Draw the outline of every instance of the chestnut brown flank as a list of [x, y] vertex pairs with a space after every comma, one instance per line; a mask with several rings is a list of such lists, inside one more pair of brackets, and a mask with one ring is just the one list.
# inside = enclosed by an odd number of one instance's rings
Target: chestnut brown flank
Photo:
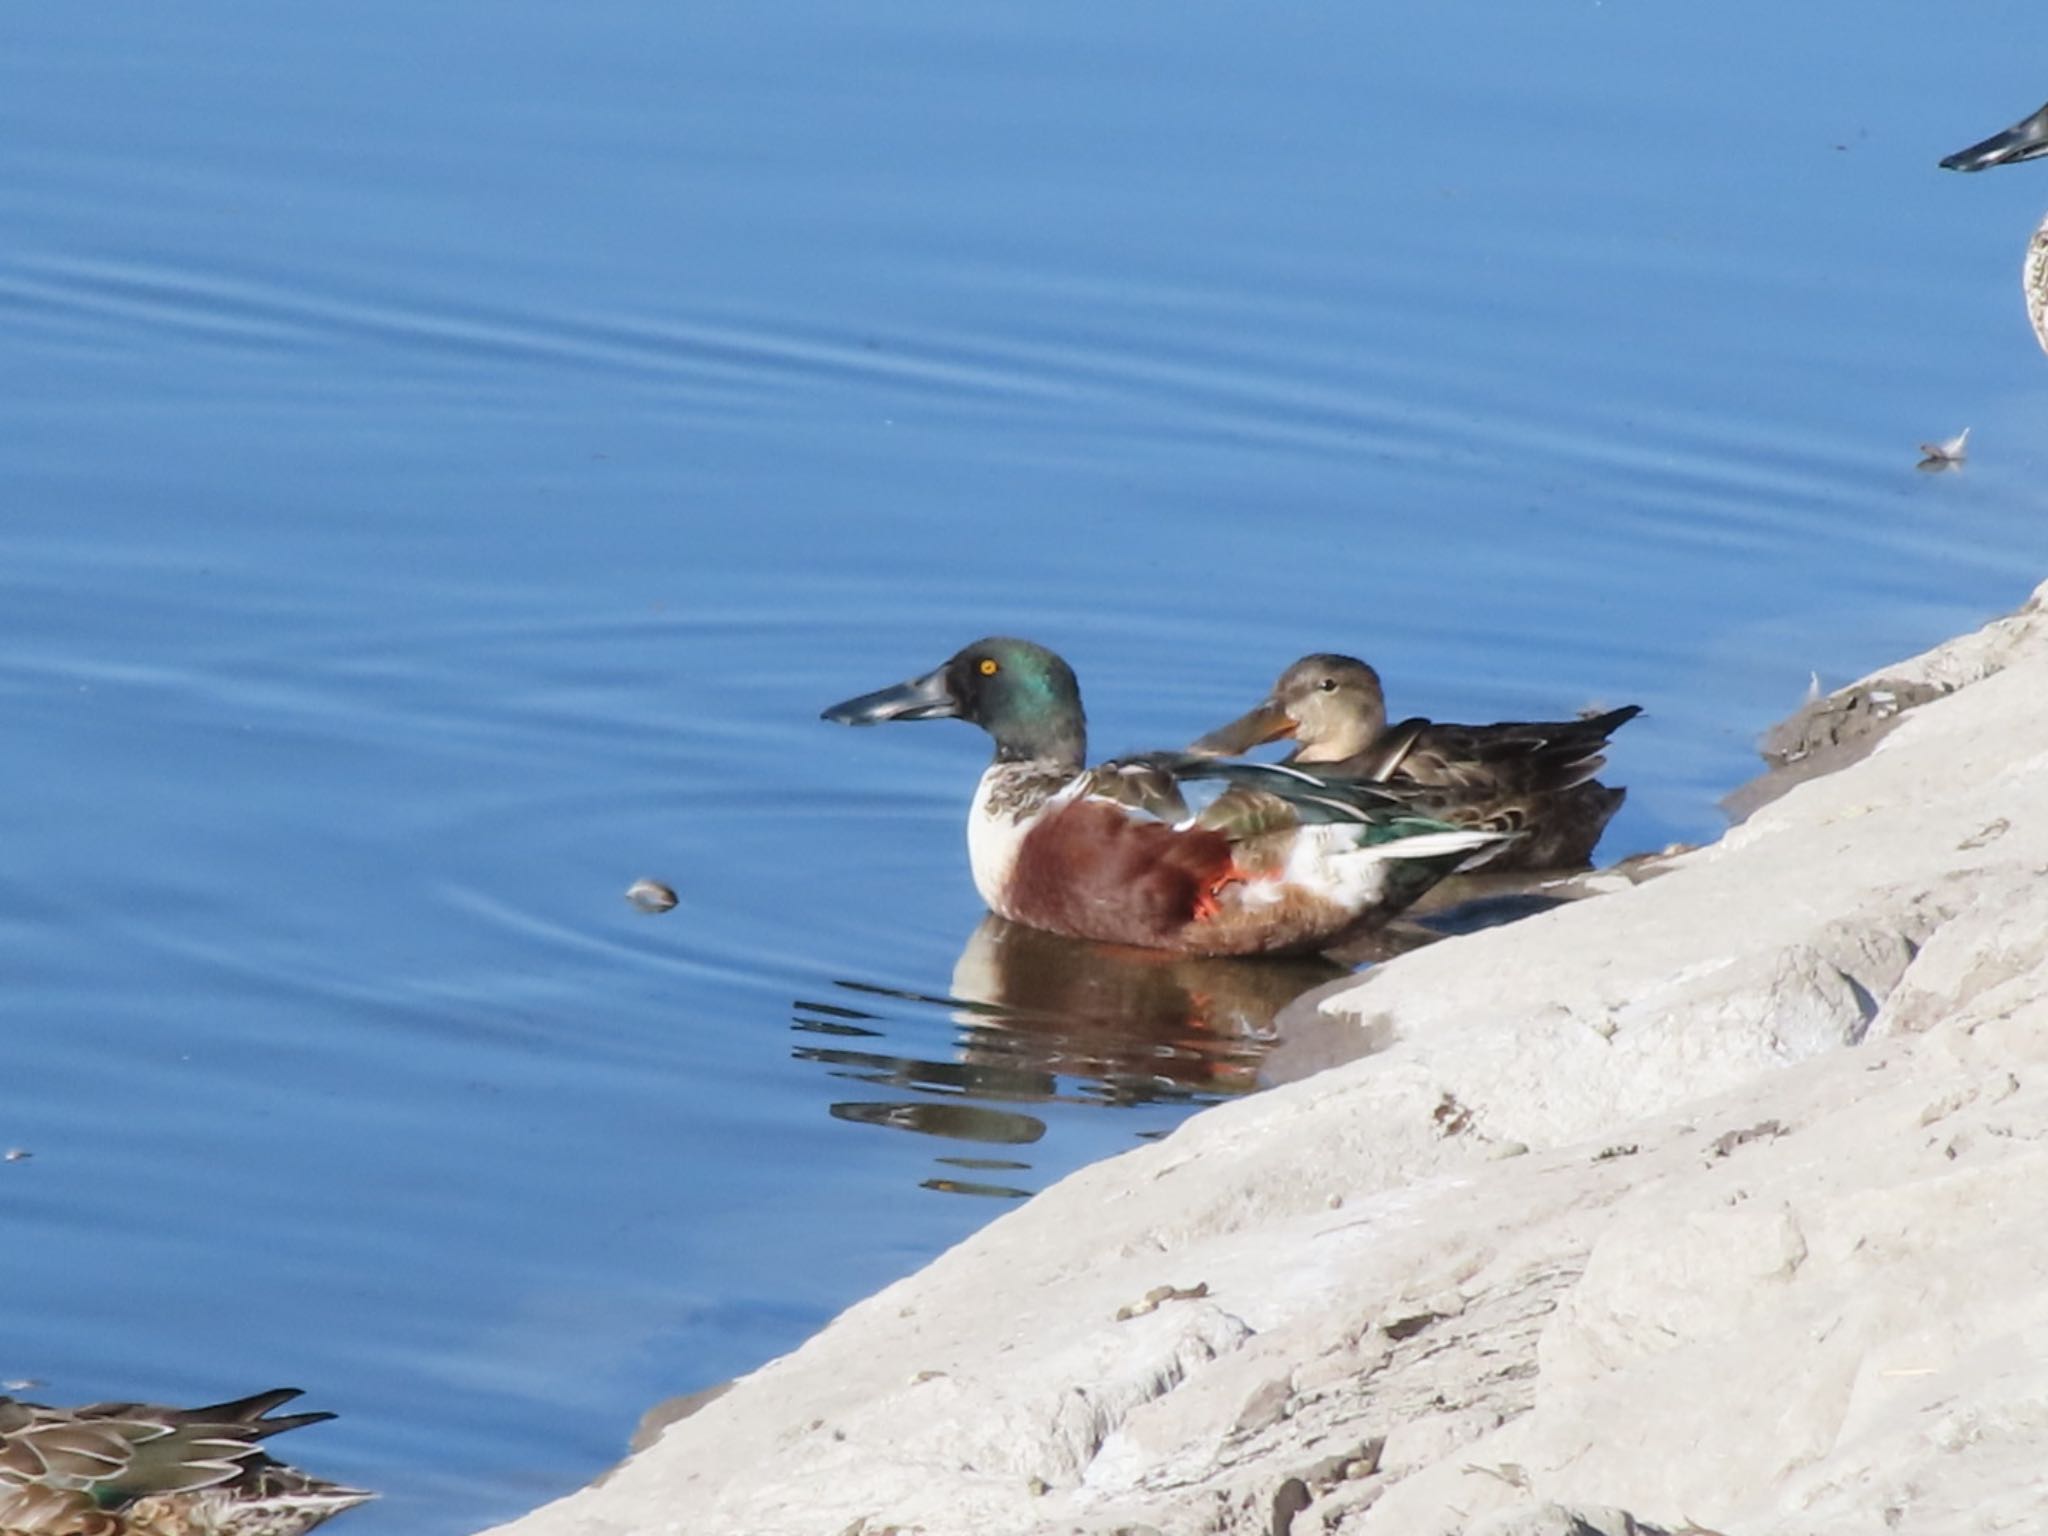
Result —
[[1121, 807], [1079, 799], [1046, 815], [1023, 839], [1011, 876], [1008, 914], [1017, 921], [1069, 935], [1144, 946], [1168, 946], [1192, 919], [1199, 894], [1226, 875], [1231, 863], [1230, 842], [1221, 833], [1198, 829], [1177, 830], [1159, 822], [1132, 819]]
[[1275, 875], [1267, 850], [1232, 845], [1223, 833], [1197, 828], [1179, 830], [1155, 821], [1136, 820], [1114, 805], [1082, 799], [1048, 815], [1025, 836], [1012, 871], [1005, 916], [1033, 927], [1098, 942], [1165, 948], [1192, 955], [1272, 955], [1316, 950], [1359, 916], [1309, 889], [1267, 890], [1255, 906], [1241, 904], [1245, 883], [1223, 885], [1213, 914], [1195, 922], [1196, 900], [1234, 870], [1251, 866], [1253, 882]]

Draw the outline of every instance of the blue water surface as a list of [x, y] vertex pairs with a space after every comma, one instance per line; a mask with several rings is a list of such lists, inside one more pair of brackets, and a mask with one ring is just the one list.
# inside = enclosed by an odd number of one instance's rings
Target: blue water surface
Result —
[[[278, 5], [194, 0], [181, 6], [13, 6], [0, 24], [0, 626], [0, 951], [8, 972], [0, 1141], [34, 1155], [0, 1165], [0, 1372], [41, 1398], [205, 1400], [290, 1383], [344, 1417], [278, 1447], [313, 1470], [385, 1491], [346, 1524], [358, 1534], [466, 1532], [577, 1486], [615, 1458], [644, 1406], [747, 1370], [1064, 1172], [1254, 1085], [1272, 1000], [1176, 971], [1006, 973], [968, 879], [959, 826], [986, 744], [960, 725], [854, 733], [818, 723], [823, 704], [921, 671], [982, 632], [1025, 633], [1075, 662], [1102, 751], [1175, 744], [1241, 710], [1300, 652], [1350, 649], [1381, 666], [1398, 712], [1487, 720], [1638, 701], [1609, 773], [1632, 790], [1605, 853], [1710, 837], [1759, 730], [1801, 698], [2011, 608], [2048, 569], [2048, 369], [2024, 327], [2014, 277], [2048, 174], [1943, 175], [1935, 160], [2032, 109], [2046, 92], [2037, 7], [1598, 3], [978, 5]], [[1967, 469], [1917, 475], [1915, 445], [1970, 425]], [[643, 916], [620, 893], [643, 875], [676, 887], [676, 911]]]

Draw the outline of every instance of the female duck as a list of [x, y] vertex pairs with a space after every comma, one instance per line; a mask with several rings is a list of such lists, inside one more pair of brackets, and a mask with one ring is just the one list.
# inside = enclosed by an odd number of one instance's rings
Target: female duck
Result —
[[[2048, 155], [2048, 104], [2023, 121], [1941, 161], [1942, 168], [1972, 172], [1998, 165], [2018, 163]], [[2031, 239], [2023, 268], [2023, 289], [2031, 325], [2044, 351], [2048, 351], [2048, 219], [2044, 219]]]
[[299, 1393], [280, 1389], [199, 1408], [179, 1409], [132, 1403], [103, 1403], [59, 1409], [0, 1396], [0, 1536], [299, 1536], [333, 1515], [368, 1500], [373, 1494], [315, 1478], [269, 1457], [258, 1446], [268, 1436], [334, 1417], [325, 1411], [266, 1417]]
[[1641, 712], [1636, 705], [1573, 721], [1471, 725], [1439, 724], [1417, 717], [1389, 727], [1381, 682], [1374, 668], [1350, 656], [1318, 654], [1302, 658], [1282, 674], [1269, 697], [1248, 713], [1194, 742], [1193, 752], [1234, 755], [1285, 736], [1298, 744], [1286, 761], [1327, 778], [1367, 781], [1397, 793], [1414, 810], [1454, 825], [1521, 834], [1488, 864], [1489, 871], [1582, 867], [1627, 792], [1593, 782], [1612, 732]]
[[[1311, 951], [1394, 913], [1453, 870], [1504, 840], [1496, 832], [1454, 828], [1408, 812], [1398, 795], [1379, 786], [1333, 784], [1314, 774], [1270, 765], [1216, 763], [1163, 755], [1085, 767], [1085, 722], [1075, 675], [1057, 654], [1027, 641], [993, 636], [969, 646], [927, 675], [832, 706], [822, 718], [849, 725], [957, 717], [978, 725], [994, 739], [995, 755], [978, 788], [967, 829], [975, 885], [990, 909], [1013, 921], [1073, 937], [1207, 956]], [[1200, 815], [1191, 815], [1182, 786], [1196, 779], [1221, 781], [1230, 787]]]

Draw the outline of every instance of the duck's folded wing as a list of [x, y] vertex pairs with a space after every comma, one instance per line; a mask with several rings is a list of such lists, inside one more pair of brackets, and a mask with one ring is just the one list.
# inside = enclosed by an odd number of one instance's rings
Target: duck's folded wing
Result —
[[1216, 784], [1222, 787], [1197, 815], [1197, 824], [1243, 839], [1303, 826], [1356, 825], [1369, 841], [1372, 833], [1411, 816], [1411, 789], [1356, 780], [1332, 779], [1293, 765], [1191, 757], [1174, 759], [1172, 768], [1183, 782]]
[[1593, 777], [1604, 764], [1609, 739], [1616, 729], [1641, 712], [1638, 706], [1629, 706], [1586, 719], [1546, 722], [1505, 722], [1483, 726], [1405, 722], [1422, 726], [1394, 766], [1402, 776], [1440, 784], [1549, 793], [1569, 789]]
[[183, 1493], [228, 1481], [240, 1473], [244, 1461], [256, 1452], [249, 1436], [234, 1426], [176, 1425], [145, 1416], [40, 1421], [9, 1436], [0, 1458], [0, 1482], [20, 1480], [72, 1491], [86, 1491], [109, 1507], [146, 1493]]
[[1168, 754], [1144, 754], [1108, 760], [1088, 770], [1075, 781], [1070, 792], [1079, 797], [1111, 803], [1138, 816], [1173, 824], [1186, 820], [1191, 813], [1173, 766], [1176, 759]]

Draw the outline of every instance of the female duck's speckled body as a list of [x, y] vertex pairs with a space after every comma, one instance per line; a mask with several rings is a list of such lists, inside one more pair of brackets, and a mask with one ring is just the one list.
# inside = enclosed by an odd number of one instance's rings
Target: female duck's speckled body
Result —
[[[995, 740], [995, 757], [978, 786], [967, 830], [975, 886], [991, 910], [1014, 921], [1071, 937], [1207, 956], [1314, 951], [1398, 911], [1439, 879], [1506, 841], [1498, 832], [1455, 828], [1413, 810], [1398, 791], [1274, 765], [1224, 763], [1165, 753], [1085, 767], [1085, 722], [1074, 674], [1057, 655], [1030, 642], [994, 636], [965, 648], [929, 674], [831, 707], [822, 717], [846, 725], [956, 717], [981, 726]], [[1191, 811], [1185, 790], [1199, 780], [1221, 783], [1223, 791], [1200, 813]]]
[[1193, 743], [1194, 752], [1234, 755], [1285, 736], [1297, 744], [1286, 762], [1332, 778], [1370, 782], [1399, 794], [1412, 809], [1453, 825], [1519, 834], [1488, 865], [1489, 871], [1583, 867], [1627, 791], [1594, 782], [1611, 734], [1641, 711], [1635, 705], [1572, 721], [1455, 725], [1413, 718], [1389, 727], [1380, 677], [1368, 664], [1348, 656], [1323, 653], [1302, 658], [1283, 673], [1268, 698], [1251, 711]]
[[265, 1417], [300, 1393], [281, 1388], [233, 1401], [186, 1410], [134, 1403], [101, 1403], [60, 1409], [0, 1396], [0, 1536], [299, 1536], [330, 1517], [375, 1495], [315, 1478], [266, 1455], [257, 1443], [274, 1434], [333, 1418], [325, 1411]]
[[[2014, 164], [2048, 155], [2048, 105], [2043, 106], [2028, 118], [1968, 148], [1946, 157], [1940, 164], [1945, 168], [1971, 172], [1999, 165]], [[2048, 218], [2044, 218], [2030, 241], [2022, 273], [2023, 289], [2030, 323], [2043, 350], [2048, 352]]]

